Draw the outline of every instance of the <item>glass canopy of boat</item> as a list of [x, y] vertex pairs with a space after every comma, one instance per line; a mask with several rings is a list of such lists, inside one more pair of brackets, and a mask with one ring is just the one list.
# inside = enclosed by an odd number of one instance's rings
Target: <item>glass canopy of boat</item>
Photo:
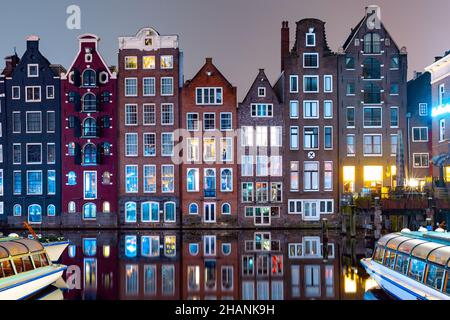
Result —
[[15, 239], [8, 238], [6, 239], [0, 239], [0, 279], [10, 277], [21, 273], [30, 271], [51, 265], [44, 247], [37, 241], [28, 239], [14, 238]]
[[445, 237], [441, 237], [437, 234], [427, 234], [426, 236], [415, 233], [397, 233], [387, 235], [381, 238], [377, 243], [373, 257], [373, 261], [383, 265], [414, 280], [446, 294], [450, 296], [450, 245], [449, 238]]

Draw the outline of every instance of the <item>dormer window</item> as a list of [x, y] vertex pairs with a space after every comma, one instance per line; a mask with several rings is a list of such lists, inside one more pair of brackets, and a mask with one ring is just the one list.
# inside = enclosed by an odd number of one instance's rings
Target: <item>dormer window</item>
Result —
[[306, 46], [308, 47], [312, 47], [316, 46], [316, 36], [314, 32], [314, 28], [310, 28], [308, 33], [306, 35]]
[[96, 73], [94, 70], [90, 69], [86, 69], [83, 73], [82, 80], [83, 78], [83, 86], [86, 87], [95, 87], [96, 85]]
[[152, 46], [153, 44], [152, 38], [145, 38], [144, 42], [145, 46]]
[[28, 77], [39, 77], [39, 65], [37, 64], [29, 64], [27, 67], [28, 73]]
[[263, 87], [259, 87], [258, 90], [258, 97], [265, 97], [266, 95], [266, 88]]

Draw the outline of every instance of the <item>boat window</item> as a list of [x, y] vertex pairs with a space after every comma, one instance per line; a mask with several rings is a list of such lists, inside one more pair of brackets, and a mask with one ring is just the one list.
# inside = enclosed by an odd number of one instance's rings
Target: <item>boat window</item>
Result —
[[31, 260], [31, 258], [27, 256], [28, 257], [16, 258], [13, 261], [16, 268], [16, 270], [18, 274], [24, 272], [30, 271], [34, 269]]
[[395, 234], [389, 234], [383, 237], [378, 240], [378, 245], [383, 246], [384, 246], [391, 240], [395, 238], [400, 237], [400, 234], [399, 234], [393, 233]]
[[408, 255], [410, 255], [412, 250], [417, 246], [423, 243], [425, 243], [427, 242], [422, 240], [416, 239], [412, 239], [402, 243], [398, 248], [398, 251], [404, 253]]
[[385, 250], [385, 254], [384, 265], [389, 268], [394, 269], [395, 260], [395, 256], [396, 256], [395, 252], [390, 250]]
[[397, 250], [399, 245], [404, 242], [411, 239], [411, 238], [406, 237], [402, 236], [394, 238], [390, 240], [389, 240], [386, 247], [393, 250]]
[[16, 256], [26, 254], [28, 254], [29, 250], [28, 249], [24, 244], [16, 242], [11, 242], [13, 241], [9, 242], [3, 242], [2, 241], [1, 246], [8, 250], [11, 255], [12, 256]]
[[43, 254], [34, 254], [32, 257], [36, 268], [40, 268], [45, 266], [45, 265], [42, 260], [41, 255]]
[[449, 282], [450, 278], [449, 280], [450, 277], [448, 271], [447, 273], [447, 280], [446, 287], [443, 291], [445, 294], [450, 295], [450, 280]]
[[429, 265], [426, 282], [427, 285], [439, 291], [441, 290], [444, 279], [444, 269], [438, 266], [434, 265]]
[[0, 278], [2, 278], [9, 277], [14, 275], [14, 271], [12, 267], [11, 262], [8, 260], [0, 262], [0, 269], [1, 267], [0, 274]]
[[395, 271], [399, 272], [405, 275], [406, 275], [407, 269], [409, 262], [410, 258], [407, 256], [402, 254], [398, 254], [396, 263], [395, 267]]
[[441, 244], [430, 242], [426, 242], [428, 243], [421, 244], [413, 249], [412, 254], [415, 257], [425, 260], [427, 260], [427, 259], [429, 255], [432, 251], [442, 247], [444, 246]]
[[409, 272], [408, 273], [408, 277], [409, 277], [419, 282], [422, 282], [423, 277], [425, 269], [426, 263], [422, 261], [412, 258], [410, 264]]
[[380, 263], [381, 265], [383, 258], [384, 252], [384, 248], [380, 246], [377, 246], [377, 247], [374, 254], [374, 261]]
[[429, 256], [428, 259], [428, 261], [444, 266], [446, 265], [449, 260], [450, 262], [450, 247], [443, 247], [433, 251]]
[[45, 253], [41, 253], [40, 255], [41, 263], [42, 267], [47, 266], [51, 265], [50, 264]]

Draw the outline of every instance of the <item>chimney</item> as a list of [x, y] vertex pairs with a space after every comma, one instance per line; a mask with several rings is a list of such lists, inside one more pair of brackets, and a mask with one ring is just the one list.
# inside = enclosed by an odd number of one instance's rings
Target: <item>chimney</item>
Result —
[[17, 54], [14, 54], [14, 55], [6, 57], [5, 60], [5, 68], [1, 74], [7, 77], [10, 77], [14, 71], [15, 67], [17, 66], [20, 61], [20, 60]]
[[38, 50], [39, 48], [39, 40], [40, 40], [38, 36], [34, 35], [31, 35], [26, 38], [27, 43], [27, 50]]
[[285, 71], [285, 61], [288, 56], [289, 56], [290, 46], [290, 34], [289, 25], [288, 21], [283, 21], [282, 23], [281, 36], [281, 71]]
[[212, 64], [212, 60], [214, 60], [210, 57], [207, 57], [206, 60], [207, 65], [208, 64]]

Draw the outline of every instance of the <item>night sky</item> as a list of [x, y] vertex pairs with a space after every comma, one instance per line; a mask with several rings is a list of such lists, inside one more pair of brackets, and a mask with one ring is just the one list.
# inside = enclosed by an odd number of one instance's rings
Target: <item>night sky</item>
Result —
[[[265, 68], [271, 82], [276, 82], [280, 69], [280, 29], [282, 20], [289, 20], [293, 39], [295, 22], [304, 18], [318, 18], [327, 22], [326, 26], [329, 45], [336, 52], [343, 43], [351, 30], [362, 18], [366, 6], [372, 4], [381, 6], [383, 22], [399, 46], [406, 46], [409, 54], [409, 77], [416, 70], [421, 70], [433, 62], [435, 57], [450, 49], [450, 21], [448, 17], [450, 10], [450, 0], [380, 0], [376, 1], [354, 0], [156, 0], [43, 0], [36, 1], [17, 0], [1, 2], [0, 25], [1, 30], [0, 55], [5, 56], [11, 54], [16, 46], [19, 56], [24, 52], [26, 35], [37, 34], [41, 39], [41, 50], [51, 62], [69, 66], [78, 50], [77, 35], [84, 33], [95, 33], [102, 38], [100, 50], [109, 64], [117, 65], [118, 37], [135, 34], [141, 27], [152, 26], [162, 34], [179, 34], [180, 46], [185, 55], [185, 80], [191, 78], [203, 64], [205, 57], [210, 56], [223, 73], [238, 89], [241, 100], [256, 76], [259, 68]], [[66, 28], [66, 7], [72, 4], [80, 5], [82, 13], [82, 30], [70, 30]]]

